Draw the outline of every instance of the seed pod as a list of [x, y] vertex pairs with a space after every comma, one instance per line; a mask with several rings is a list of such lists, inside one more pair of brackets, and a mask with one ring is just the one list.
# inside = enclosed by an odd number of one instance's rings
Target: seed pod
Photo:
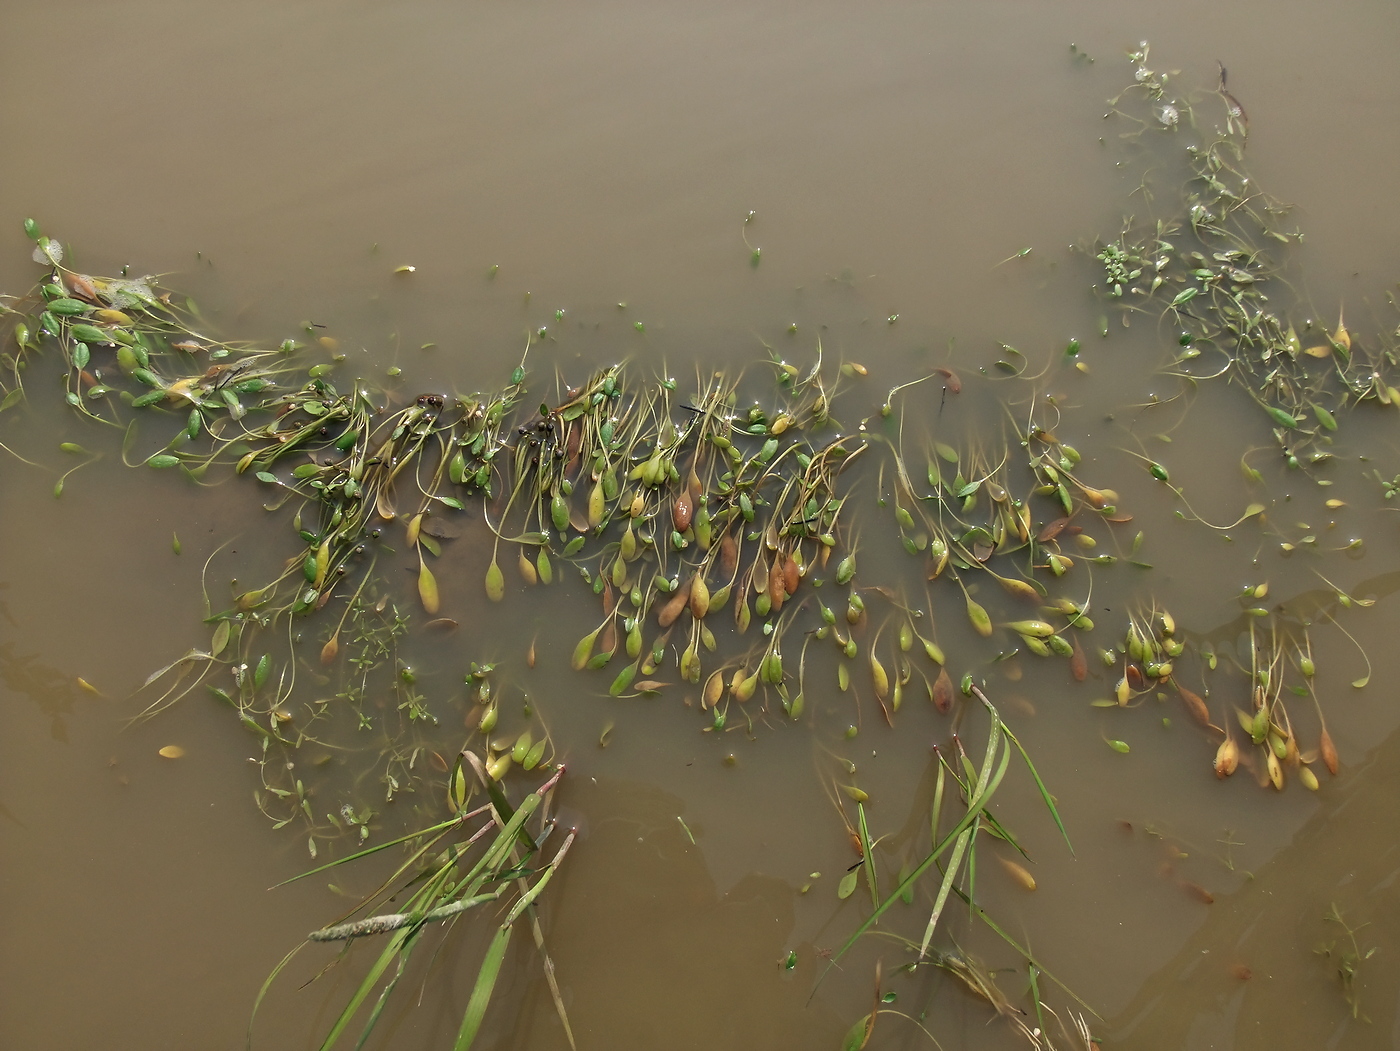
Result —
[[742, 669], [736, 673], [737, 683], [731, 682], [731, 693], [735, 700], [741, 703], [746, 702], [751, 698], [756, 690], [760, 677], [757, 673], [742, 678], [738, 678], [742, 673]]
[[1036, 603], [1041, 600], [1041, 594], [1031, 585], [1023, 580], [1007, 577], [998, 577], [998, 582], [1008, 594], [1027, 602]]
[[693, 524], [696, 541], [703, 550], [708, 550], [712, 545], [713, 533], [711, 519], [706, 508], [702, 504], [694, 516]]
[[527, 584], [533, 585], [538, 583], [538, 576], [536, 568], [529, 558], [527, 557], [523, 548], [519, 550], [518, 565], [521, 575]]
[[886, 671], [876, 655], [872, 652], [869, 658], [875, 693], [878, 699], [882, 700], [889, 694], [889, 679]]
[[677, 588], [666, 603], [662, 605], [658, 613], [658, 623], [662, 628], [670, 627], [676, 620], [689, 603], [694, 584], [692, 579], [691, 587], [687, 588]]
[[694, 500], [688, 490], [682, 490], [675, 499], [672, 510], [672, 523], [676, 532], [683, 534], [690, 528], [694, 511]]
[[726, 533], [720, 543], [720, 567], [724, 576], [732, 578], [737, 566], [737, 544], [732, 534]]
[[1338, 754], [1329, 732], [1324, 726], [1321, 732], [1319, 746], [1319, 752], [1324, 764], [1331, 775], [1335, 776], [1339, 768]]
[[927, 580], [933, 580], [940, 576], [948, 564], [950, 556], [948, 546], [939, 538], [935, 537], [930, 543], [930, 562], [927, 576]]
[[1205, 888], [1191, 881], [1183, 880], [1178, 884], [1182, 889], [1202, 903], [1207, 904], [1213, 904], [1215, 900], [1214, 895]]
[[1274, 789], [1278, 791], [1282, 790], [1284, 786], [1284, 776], [1281, 764], [1273, 751], [1267, 751], [1266, 759], [1267, 776]]
[[838, 563], [836, 574], [836, 583], [843, 585], [848, 584], [855, 574], [855, 559], [854, 555], [848, 555]]
[[485, 764], [487, 773], [491, 780], [499, 782], [508, 772], [512, 763], [511, 753], [505, 752]]
[[709, 611], [717, 611], [723, 608], [729, 599], [731, 592], [731, 586], [727, 584], [710, 594]]
[[789, 593], [786, 588], [784, 571], [780, 562], [776, 558], [769, 571], [767, 593], [772, 612], [779, 612]]
[[783, 577], [786, 594], [790, 596], [796, 592], [801, 583], [801, 569], [793, 555], [789, 553], [783, 562]]
[[714, 671], [707, 681], [702, 696], [702, 710], [714, 707], [723, 695], [724, 684], [722, 671]]
[[633, 660], [640, 654], [643, 642], [640, 624], [640, 617], [633, 619], [627, 633], [625, 647], [628, 658]]
[[1210, 718], [1208, 708], [1205, 702], [1199, 695], [1184, 687], [1180, 683], [1176, 683], [1177, 690], [1188, 712], [1199, 725], [1207, 727], [1210, 723]]
[[1027, 891], [1035, 891], [1037, 887], [1036, 881], [1030, 872], [1018, 863], [998, 856], [998, 860], [1011, 878]]
[[985, 608], [979, 604], [969, 596], [966, 596], [966, 607], [969, 620], [976, 631], [983, 637], [990, 637], [993, 631], [991, 619]]
[[1076, 637], [1070, 657], [1070, 669], [1072, 678], [1077, 682], [1084, 682], [1087, 676], [1087, 659]]
[[912, 647], [914, 634], [911, 625], [907, 621], [901, 624], [899, 631], [899, 644], [901, 651], [908, 652]]
[[710, 608], [711, 598], [709, 590], [701, 576], [697, 573], [692, 579], [689, 602], [692, 615], [695, 619], [700, 620], [706, 616]]
[[619, 550], [623, 559], [630, 561], [637, 556], [638, 542], [630, 521], [620, 540]]
[[440, 607], [439, 591], [436, 580], [426, 563], [420, 563], [420, 570], [418, 584], [420, 599], [425, 611], [431, 616], [436, 614]]
[[606, 501], [601, 480], [598, 480], [590, 491], [588, 502], [588, 524], [591, 529], [598, 529], [604, 524], [606, 508]]
[[924, 650], [929, 659], [935, 663], [941, 666], [945, 664], [945, 655], [941, 648], [935, 643], [929, 640], [923, 640]]
[[1050, 649], [1046, 642], [1042, 639], [1035, 636], [1022, 634], [1020, 637], [1029, 650], [1039, 656], [1046, 657], [1050, 656]]
[[692, 644], [682, 653], [679, 664], [680, 675], [689, 682], [698, 682], [701, 672], [701, 663], [698, 653]]
[[630, 664], [620, 670], [609, 688], [609, 694], [615, 697], [620, 695], [629, 688], [637, 672], [638, 668], [636, 664]]
[[1047, 638], [1054, 634], [1054, 629], [1048, 622], [1041, 620], [1023, 620], [1010, 622], [1006, 626], [1019, 634], [1041, 638]]
[[1310, 768], [1306, 766], [1302, 766], [1298, 772], [1298, 777], [1301, 784], [1310, 791], [1318, 791], [1320, 787], [1319, 782], [1316, 776]]
[[1217, 777], [1222, 779], [1230, 776], [1236, 771], [1239, 761], [1239, 749], [1233, 738], [1228, 737], [1219, 746], [1213, 765]]
[[931, 699], [938, 711], [945, 714], [951, 709], [953, 698], [953, 685], [946, 668], [942, 668], [931, 689]]

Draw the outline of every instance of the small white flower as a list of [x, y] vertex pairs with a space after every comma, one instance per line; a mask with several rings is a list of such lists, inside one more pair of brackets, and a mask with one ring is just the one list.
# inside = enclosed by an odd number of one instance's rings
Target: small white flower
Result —
[[1173, 105], [1167, 104], [1160, 107], [1157, 112], [1157, 118], [1162, 125], [1168, 127], [1176, 125], [1179, 120], [1179, 111]]

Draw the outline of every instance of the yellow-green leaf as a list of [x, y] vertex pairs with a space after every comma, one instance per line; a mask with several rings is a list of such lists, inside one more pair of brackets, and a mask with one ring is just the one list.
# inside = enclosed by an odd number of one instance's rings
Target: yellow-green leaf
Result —
[[504, 598], [505, 587], [503, 574], [494, 556], [487, 571], [485, 579], [485, 586], [487, 595], [490, 600], [498, 602]]
[[434, 576], [424, 561], [420, 563], [420, 571], [418, 581], [418, 588], [421, 601], [425, 611], [430, 615], [438, 612], [440, 605], [438, 586]]

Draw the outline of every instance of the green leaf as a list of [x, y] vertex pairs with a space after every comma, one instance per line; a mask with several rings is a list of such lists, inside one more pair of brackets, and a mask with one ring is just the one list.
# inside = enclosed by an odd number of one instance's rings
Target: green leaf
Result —
[[867, 1044], [874, 1022], [874, 1013], [869, 1013], [853, 1024], [842, 1040], [841, 1051], [861, 1051]]
[[844, 900], [850, 897], [854, 891], [860, 870], [857, 868], [846, 873], [841, 880], [838, 886], [838, 898]]
[[108, 333], [90, 324], [80, 323], [69, 326], [69, 333], [72, 338], [81, 342], [108, 345], [114, 343], [114, 338]]
[[1275, 406], [1265, 406], [1266, 410], [1276, 423], [1287, 429], [1296, 429], [1298, 425], [1298, 420], [1293, 416], [1282, 409]]
[[495, 603], [503, 600], [505, 589], [504, 576], [494, 556], [485, 576], [485, 588], [488, 598]]
[[159, 469], [165, 469], [177, 466], [180, 462], [180, 457], [170, 454], [155, 454], [149, 458], [146, 462], [148, 466]]
[[610, 695], [615, 697], [620, 695], [630, 687], [638, 669], [636, 663], [625, 667], [620, 671], [609, 688]]

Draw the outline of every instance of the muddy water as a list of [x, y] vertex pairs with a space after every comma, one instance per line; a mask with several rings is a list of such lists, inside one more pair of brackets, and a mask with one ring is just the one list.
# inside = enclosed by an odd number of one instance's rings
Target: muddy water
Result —
[[[171, 272], [231, 337], [277, 340], [322, 323], [367, 377], [398, 365], [414, 391], [498, 385], [518, 359], [526, 330], [548, 329], [535, 360], [574, 376], [619, 356], [678, 373], [761, 357], [765, 341], [798, 361], [822, 347], [868, 365], [874, 393], [856, 393], [852, 423], [918, 368], [945, 361], [969, 374], [966, 398], [937, 419], [957, 434], [995, 417], [1005, 389], [974, 377], [1002, 340], [1038, 356], [1085, 337], [1091, 374], [1065, 387], [1065, 432], [1138, 517], [1152, 570], [1102, 579], [1094, 603], [1105, 646], [1127, 601], [1158, 601], [1220, 649], [1240, 635], [1240, 587], [1266, 578], [1281, 602], [1322, 587], [1306, 560], [1280, 558], [1256, 530], [1233, 541], [1172, 517], [1174, 504], [1125, 449], [1165, 459], [1203, 517], [1227, 522], [1240, 512], [1238, 452], [1270, 439], [1233, 390], [1209, 389], [1179, 418], [1124, 409], [1154, 394], [1145, 333], [1090, 344], [1098, 311], [1069, 244], [1116, 233], [1123, 213], [1140, 210], [1097, 116], [1128, 75], [1122, 54], [1143, 37], [1185, 83], [1211, 84], [1220, 59], [1251, 119], [1250, 166], [1261, 184], [1301, 207], [1303, 293], [1327, 319], [1341, 301], [1354, 330], [1376, 329], [1399, 266], [1387, 172], [1400, 154], [1395, 11], [1383, 4], [957, 5], [560, 5], [337, 4], [104, 5], [60, 2], [10, 13], [0, 52], [0, 197], [7, 209], [0, 289], [23, 290], [36, 278], [18, 223], [27, 214], [76, 247], [83, 269]], [[197, 699], [134, 729], [130, 695], [151, 670], [201, 642], [200, 565], [233, 537], [224, 576], [281, 561], [275, 533], [245, 489], [203, 489], [118, 466], [116, 441], [57, 413], [47, 388], [5, 419], [3, 440], [44, 469], [0, 460], [3, 900], [0, 1026], [9, 1047], [236, 1047], [261, 980], [296, 939], [346, 907], [324, 883], [263, 889], [309, 866], [302, 837], [272, 830], [253, 805], [253, 746], [222, 710]], [[1069, 858], [1024, 777], [1010, 777], [996, 807], [1036, 861], [1033, 895], [986, 860], [977, 893], [992, 914], [1107, 1020], [1094, 1028], [1128, 1047], [1220, 1047], [1393, 1046], [1397, 1015], [1392, 893], [1395, 770], [1394, 531], [1374, 485], [1350, 473], [1332, 491], [1350, 505], [1329, 535], [1366, 537], [1366, 555], [1322, 570], [1374, 606], [1344, 620], [1374, 665], [1371, 687], [1352, 690], [1362, 658], [1337, 632], [1316, 635], [1319, 681], [1345, 770], [1317, 796], [1211, 777], [1209, 742], [1152, 708], [1106, 714], [1086, 703], [1113, 688], [1107, 675], [1081, 687], [1027, 659], [996, 665], [955, 615], [940, 628], [953, 667], [986, 677], [1058, 798], [1077, 852]], [[928, 810], [930, 744], [949, 727], [924, 707], [847, 742], [848, 700], [814, 698], [815, 725], [715, 736], [674, 697], [613, 702], [567, 670], [567, 651], [595, 616], [582, 600], [541, 605], [518, 585], [489, 620], [474, 597], [486, 554], [464, 543], [444, 602], [470, 633], [409, 644], [450, 751], [460, 745], [459, 682], [468, 659], [501, 659], [550, 722], [571, 766], [562, 803], [586, 833], [546, 906], [552, 948], [580, 1047], [832, 1047], [869, 1006], [877, 947], [862, 947], [808, 999], [825, 959], [863, 915], [834, 894], [851, 846], [826, 792], [833, 752], [858, 763], [887, 872], [897, 870]], [[446, 951], [384, 1023], [383, 1047], [441, 1047], [466, 999], [472, 960]], [[565, 1047], [534, 959], [514, 955], [486, 1032], [492, 1046]], [[1011, 1032], [952, 982], [900, 988], [944, 1047], [1013, 1047]], [[257, 1047], [312, 1047], [348, 980], [337, 974], [312, 989], [278, 988], [259, 1019]], [[1399, 472], [1392, 426], [1372, 416], [1347, 439], [1389, 478]], [[1326, 916], [1335, 904], [1373, 956], [1358, 963], [1353, 1014], [1336, 973], [1345, 936]], [[1327, 528], [1317, 491], [1276, 472], [1270, 495], [1298, 502], [1290, 530]], [[909, 572], [886, 516], [863, 552], [889, 579]], [[104, 452], [52, 499], [62, 440]], [[922, 1046], [917, 1028], [883, 1017], [870, 1046]], [[1017, 963], [964, 919], [955, 931], [993, 967]], [[369, 870], [338, 881], [348, 896], [373, 889]], [[525, 637], [542, 639], [535, 669], [520, 662]], [[188, 749], [178, 764], [156, 756], [170, 742]], [[1019, 1003], [1025, 970], [1003, 979]], [[1096, 61], [1071, 61], [1071, 40]]]

